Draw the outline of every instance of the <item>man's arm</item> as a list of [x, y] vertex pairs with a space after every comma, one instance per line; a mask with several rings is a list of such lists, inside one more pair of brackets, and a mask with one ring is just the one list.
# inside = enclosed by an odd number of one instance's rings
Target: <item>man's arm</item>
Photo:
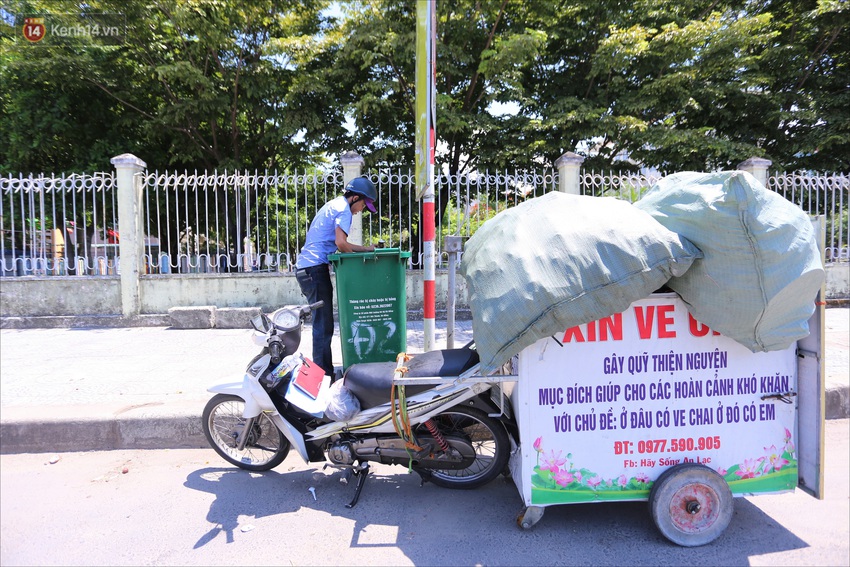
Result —
[[375, 246], [363, 246], [348, 242], [348, 236], [341, 227], [337, 226], [335, 232], [335, 242], [339, 251], [344, 253], [357, 252], [370, 252], [375, 250]]

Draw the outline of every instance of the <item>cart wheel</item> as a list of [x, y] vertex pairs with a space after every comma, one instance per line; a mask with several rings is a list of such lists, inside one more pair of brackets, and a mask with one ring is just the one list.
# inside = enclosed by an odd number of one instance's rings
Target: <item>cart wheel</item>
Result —
[[695, 463], [684, 463], [670, 468], [660, 475], [653, 485], [649, 497], [650, 513], [655, 524], [661, 533], [669, 540], [681, 546], [693, 547], [707, 544], [719, 537], [730, 523], [733, 510], [733, 498], [728, 485], [720, 475], [706, 466]]
[[517, 523], [519, 527], [526, 530], [532, 528], [543, 516], [545, 509], [544, 507], [536, 506], [530, 506], [523, 509], [517, 516]]

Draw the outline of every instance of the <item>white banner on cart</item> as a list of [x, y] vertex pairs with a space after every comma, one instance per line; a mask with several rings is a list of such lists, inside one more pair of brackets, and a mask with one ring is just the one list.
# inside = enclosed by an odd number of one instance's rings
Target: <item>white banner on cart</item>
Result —
[[526, 504], [542, 505], [603, 500], [646, 500], [653, 481], [670, 466], [686, 462], [701, 463], [719, 472], [736, 495], [793, 490], [797, 483], [797, 463], [795, 447], [796, 344], [783, 351], [756, 354], [694, 320], [678, 296], [664, 293], [634, 303], [626, 312], [568, 330], [561, 336], [541, 340], [519, 353], [519, 405], [522, 454], [521, 488]]

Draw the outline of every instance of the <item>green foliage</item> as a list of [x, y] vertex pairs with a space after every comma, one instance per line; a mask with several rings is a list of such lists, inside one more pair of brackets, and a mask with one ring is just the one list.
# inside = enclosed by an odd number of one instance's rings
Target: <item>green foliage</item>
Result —
[[4, 94], [0, 125], [11, 134], [7, 143], [0, 146], [0, 163], [7, 171], [107, 169], [109, 157], [131, 151], [157, 167], [270, 167], [296, 167], [319, 162], [319, 152], [342, 129], [328, 124], [342, 121], [335, 98], [322, 82], [321, 69], [328, 65], [327, 45], [315, 40], [328, 23], [319, 13], [329, 2], [309, 0], [281, 2], [272, 0], [225, 2], [220, 0], [92, 1], [82, 7], [75, 1], [13, 2], [8, 12], [16, 14], [99, 13], [124, 13], [127, 23], [125, 41], [118, 47], [55, 41], [49, 45], [34, 45], [13, 38], [14, 30], [7, 22], [2, 41], [0, 88]]
[[[110, 156], [131, 151], [156, 168], [296, 168], [325, 165], [345, 150], [357, 149], [371, 167], [414, 163], [415, 0], [89, 0], [11, 0], [0, 16], [0, 172], [77, 171], [106, 170]], [[616, 0], [457, 0], [437, 3], [437, 114], [438, 160], [450, 172], [552, 164], [565, 150], [584, 154], [589, 169], [657, 167], [666, 171], [728, 169], [750, 156], [768, 157], [778, 169], [850, 170], [850, 7], [840, 0], [774, 0], [766, 2], [643, 0], [627, 3]], [[105, 45], [82, 38], [55, 38], [47, 45], [29, 45], [14, 25], [23, 15], [61, 14], [77, 17], [99, 13], [124, 14], [127, 24], [122, 44]], [[499, 103], [513, 104], [517, 113], [499, 114]]]
[[840, 253], [842, 249], [846, 251], [850, 244], [850, 209], [844, 208], [836, 214], [827, 216], [825, 226], [825, 247], [832, 248], [836, 249], [830, 252], [830, 257], [835, 256]]
[[[493, 217], [499, 212], [498, 204], [491, 204], [487, 198], [472, 201], [468, 206], [459, 206], [453, 201], [448, 204], [443, 218], [442, 235], [453, 235], [470, 236], [476, 232], [480, 226]], [[445, 249], [445, 242], [442, 242], [440, 248]]]

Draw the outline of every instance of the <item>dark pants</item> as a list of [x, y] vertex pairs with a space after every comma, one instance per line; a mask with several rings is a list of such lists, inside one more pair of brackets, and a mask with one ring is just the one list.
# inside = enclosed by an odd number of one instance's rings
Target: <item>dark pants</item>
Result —
[[311, 304], [323, 300], [324, 306], [312, 312], [313, 323], [312, 328], [313, 350], [312, 360], [325, 370], [326, 375], [333, 376], [333, 368], [331, 344], [334, 332], [333, 305], [333, 288], [329, 271], [329, 265], [325, 264], [297, 270], [296, 277], [303, 294]]

